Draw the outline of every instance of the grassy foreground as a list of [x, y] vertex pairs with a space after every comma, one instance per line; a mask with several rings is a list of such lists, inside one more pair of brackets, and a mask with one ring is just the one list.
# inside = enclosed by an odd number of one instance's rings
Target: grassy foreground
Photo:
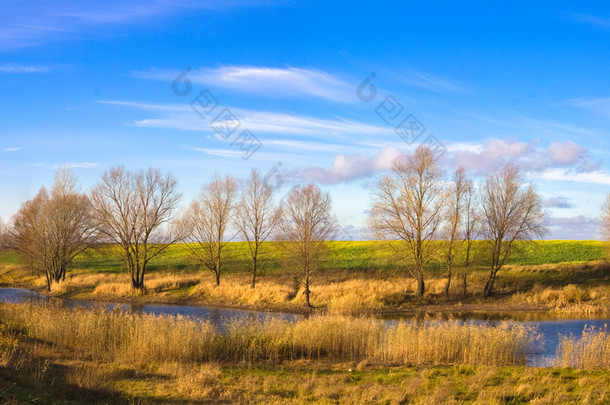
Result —
[[[556, 359], [557, 367], [568, 362], [579, 369], [532, 369], [523, 366], [524, 353], [535, 340], [534, 332], [519, 328], [459, 327], [451, 324], [423, 328], [411, 323], [383, 327], [371, 319], [344, 317], [317, 317], [292, 324], [247, 325], [235, 324], [230, 326], [228, 333], [221, 335], [210, 326], [185, 319], [24, 304], [1, 304], [0, 309], [0, 398], [6, 403], [34, 402], [39, 403], [258, 403], [285, 404], [320, 403], [332, 404], [379, 403], [395, 404], [480, 403], [502, 404], [606, 403], [610, 401], [610, 363], [604, 360], [610, 358], [610, 338], [606, 333], [591, 331], [580, 339], [571, 338], [564, 341]], [[582, 353], [597, 352], [597, 362]]]
[[[480, 296], [488, 275], [482, 243], [475, 245], [477, 261], [470, 269], [456, 268], [449, 297], [444, 297], [445, 271], [441, 258], [431, 265], [426, 282], [426, 295], [418, 301], [407, 293], [415, 291], [415, 283], [396, 263], [393, 256], [381, 242], [331, 242], [328, 258], [312, 280], [312, 304], [323, 311], [336, 314], [355, 314], [405, 312], [549, 311], [563, 316], [607, 314], [610, 309], [610, 267], [603, 259], [606, 249], [605, 244], [597, 241], [543, 241], [521, 244], [508, 265], [500, 271], [495, 287], [497, 292], [493, 299], [483, 300]], [[271, 242], [264, 248], [260, 261], [262, 269], [255, 289], [250, 288], [249, 264], [246, 243], [236, 242], [228, 245], [221, 285], [217, 287], [212, 276], [195, 263], [184, 245], [173, 245], [160, 259], [152, 262], [145, 282], [147, 294], [137, 294], [132, 290], [129, 277], [123, 270], [113, 247], [89, 251], [77, 257], [64, 282], [53, 285], [51, 295], [62, 297], [112, 301], [150, 302], [234, 306], [261, 309], [303, 311], [303, 297], [297, 274], [283, 263], [281, 245]], [[0, 285], [29, 287], [44, 291], [45, 281], [19, 264], [16, 254], [1, 254], [0, 259]], [[466, 288], [463, 283], [462, 274], [466, 274]]]

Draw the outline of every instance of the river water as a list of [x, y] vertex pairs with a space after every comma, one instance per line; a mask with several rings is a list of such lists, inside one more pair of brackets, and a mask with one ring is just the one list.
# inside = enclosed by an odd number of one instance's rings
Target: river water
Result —
[[[602, 330], [608, 330], [609, 318], [570, 319], [558, 319], [545, 314], [520, 313], [522, 314], [490, 313], [491, 314], [466, 314], [436, 319], [432, 322], [458, 322], [466, 324], [479, 324], [493, 327], [503, 324], [517, 324], [536, 329], [543, 339], [541, 347], [529, 355], [528, 366], [548, 366], [549, 362], [555, 355], [561, 336], [580, 336], [585, 328], [593, 327]], [[51, 298], [60, 301], [70, 307], [82, 307], [86, 308], [103, 307], [111, 310], [118, 308], [127, 311], [138, 313], [175, 316], [180, 315], [210, 322], [222, 333], [232, 320], [247, 321], [266, 321], [276, 319], [292, 322], [302, 319], [304, 315], [276, 312], [271, 312], [204, 306], [116, 303], [106, 303], [95, 301]], [[17, 288], [0, 288], [0, 302], [17, 303], [31, 301], [40, 301], [45, 302], [51, 299], [32, 290]], [[413, 319], [413, 316], [398, 317], [394, 316], [390, 319], [381, 319], [386, 323], [393, 324], [403, 320]]]

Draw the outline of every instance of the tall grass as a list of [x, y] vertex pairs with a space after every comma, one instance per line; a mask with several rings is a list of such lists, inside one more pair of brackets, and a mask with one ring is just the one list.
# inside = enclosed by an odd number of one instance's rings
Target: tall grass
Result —
[[397, 365], [460, 364], [508, 365], [525, 363], [527, 353], [537, 337], [531, 330], [521, 326], [492, 328], [474, 325], [460, 325], [456, 323], [420, 325], [413, 322], [402, 322], [390, 327], [374, 319], [337, 316], [318, 316], [292, 323], [284, 321], [256, 322], [251, 323], [233, 322], [222, 335], [209, 324], [178, 317], [144, 315], [113, 311], [63, 308], [51, 305], [19, 304], [1, 304], [0, 319], [28, 336], [104, 359], [143, 363], [154, 361], [212, 361], [217, 362], [266, 361], [277, 362], [299, 359], [326, 359], [344, 361], [356, 361], [367, 360], [372, 363]]
[[592, 327], [584, 330], [580, 338], [569, 337], [563, 336], [560, 341], [555, 362], [555, 366], [588, 369], [610, 369], [610, 335], [607, 330], [597, 330]]

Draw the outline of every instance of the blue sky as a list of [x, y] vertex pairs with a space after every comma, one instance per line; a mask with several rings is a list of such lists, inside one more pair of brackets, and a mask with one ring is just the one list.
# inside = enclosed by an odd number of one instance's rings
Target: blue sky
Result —
[[[610, 8], [603, 2], [470, 2], [466, 5], [448, 1], [421, 2], [155, 1], [23, 1], [0, 1], [0, 180], [3, 192], [0, 201], [0, 217], [7, 219], [43, 185], [49, 185], [58, 166], [70, 165], [87, 191], [105, 170], [120, 163], [134, 170], [151, 166], [171, 171], [179, 180], [186, 204], [216, 170], [244, 179], [253, 167], [282, 180], [279, 197], [298, 182], [314, 182], [330, 192], [341, 226], [357, 240], [364, 228], [375, 178], [386, 173], [394, 157], [426, 141], [437, 140], [445, 149], [439, 161], [448, 172], [463, 164], [477, 180], [507, 162], [517, 163], [537, 185], [549, 210], [550, 238], [588, 239], [599, 237], [599, 210], [610, 187], [609, 143], [610, 95]], [[190, 92], [181, 80], [173, 92], [172, 83], [183, 71], [190, 84]], [[407, 128], [407, 143], [394, 129], [404, 121]], [[370, 83], [377, 92], [369, 101]], [[201, 103], [207, 96], [209, 113]]]

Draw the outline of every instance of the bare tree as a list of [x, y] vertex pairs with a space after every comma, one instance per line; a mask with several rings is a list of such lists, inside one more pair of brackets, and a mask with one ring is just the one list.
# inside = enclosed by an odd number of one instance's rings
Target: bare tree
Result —
[[217, 286], [220, 284], [220, 278], [223, 267], [222, 255], [224, 247], [235, 235], [226, 236], [227, 232], [233, 220], [235, 212], [236, 183], [233, 177], [228, 175], [223, 179], [216, 173], [213, 181], [203, 187], [199, 195], [192, 203], [182, 219], [183, 228], [188, 242], [187, 246], [194, 256], [209, 270], [214, 274]]
[[5, 250], [7, 242], [7, 236], [8, 226], [0, 216], [0, 251], [1, 251]]
[[251, 288], [255, 288], [258, 265], [258, 256], [262, 245], [267, 239], [273, 231], [277, 223], [278, 216], [273, 203], [273, 191], [269, 185], [263, 180], [259, 172], [253, 168], [246, 187], [242, 192], [236, 211], [237, 223], [240, 232], [248, 244], [250, 255], [252, 259], [251, 280]]
[[279, 229], [280, 239], [284, 241], [288, 255], [298, 268], [301, 276], [301, 284], [304, 289], [305, 305], [311, 308], [310, 297], [312, 276], [317, 269], [323, 254], [326, 250], [326, 242], [336, 229], [336, 222], [332, 211], [330, 195], [321, 191], [317, 186], [310, 184], [304, 187], [300, 186], [294, 187], [280, 207], [280, 214]]
[[58, 282], [65, 279], [67, 266], [79, 253], [92, 246], [95, 240], [95, 229], [91, 215], [91, 205], [88, 197], [78, 192], [76, 180], [71, 172], [67, 169], [60, 169], [56, 174], [54, 184], [49, 194], [43, 186], [34, 198], [23, 204], [18, 212], [14, 217], [12, 226], [7, 236], [9, 246], [20, 253], [34, 270], [45, 275], [47, 282], [47, 289], [50, 290], [52, 282]]
[[530, 240], [535, 236], [542, 236], [547, 232], [543, 224], [545, 215], [542, 199], [535, 189], [533, 183], [527, 183], [517, 166], [508, 164], [488, 177], [482, 187], [482, 213], [485, 238], [491, 250], [491, 267], [490, 276], [484, 288], [484, 296], [489, 297], [492, 292], [497, 273], [502, 267], [514, 249], [516, 242]]
[[98, 230], [108, 242], [118, 244], [121, 248], [124, 265], [131, 276], [132, 286], [136, 289], [144, 289], [144, 279], [149, 262], [159, 255], [180, 238], [173, 228], [172, 223], [181, 196], [177, 191], [177, 182], [171, 174], [163, 174], [157, 169], [150, 168], [146, 171], [130, 172], [121, 165], [110, 169], [103, 174], [100, 182], [90, 193]]
[[465, 200], [467, 196], [468, 181], [466, 177], [465, 169], [461, 167], [455, 171], [453, 182], [451, 186], [450, 193], [447, 206], [446, 237], [447, 244], [445, 256], [447, 269], [447, 281], [445, 287], [445, 296], [448, 297], [451, 285], [454, 261], [461, 244], [462, 222], [463, 221]]
[[462, 296], [466, 297], [467, 291], [467, 280], [469, 269], [473, 261], [473, 247], [481, 232], [481, 215], [477, 199], [476, 188], [471, 180], [467, 180], [464, 198], [464, 205], [463, 209], [464, 215], [463, 223], [464, 229], [463, 237], [464, 249], [464, 265], [461, 272], [462, 278]]
[[444, 190], [444, 173], [435, 161], [434, 154], [430, 148], [424, 145], [419, 147], [415, 152], [395, 161], [391, 175], [385, 176], [379, 181], [370, 216], [369, 225], [378, 239], [386, 240], [398, 259], [417, 282], [416, 296], [422, 297], [425, 290], [424, 277], [427, 264], [437, 256], [443, 245], [438, 240], [441, 235], [441, 226], [447, 198], [447, 194]]
[[[601, 224], [601, 235], [604, 240], [610, 242], [610, 194], [607, 194], [606, 198], [602, 207]], [[610, 259], [610, 244], [607, 245], [606, 252], [606, 259]]]

